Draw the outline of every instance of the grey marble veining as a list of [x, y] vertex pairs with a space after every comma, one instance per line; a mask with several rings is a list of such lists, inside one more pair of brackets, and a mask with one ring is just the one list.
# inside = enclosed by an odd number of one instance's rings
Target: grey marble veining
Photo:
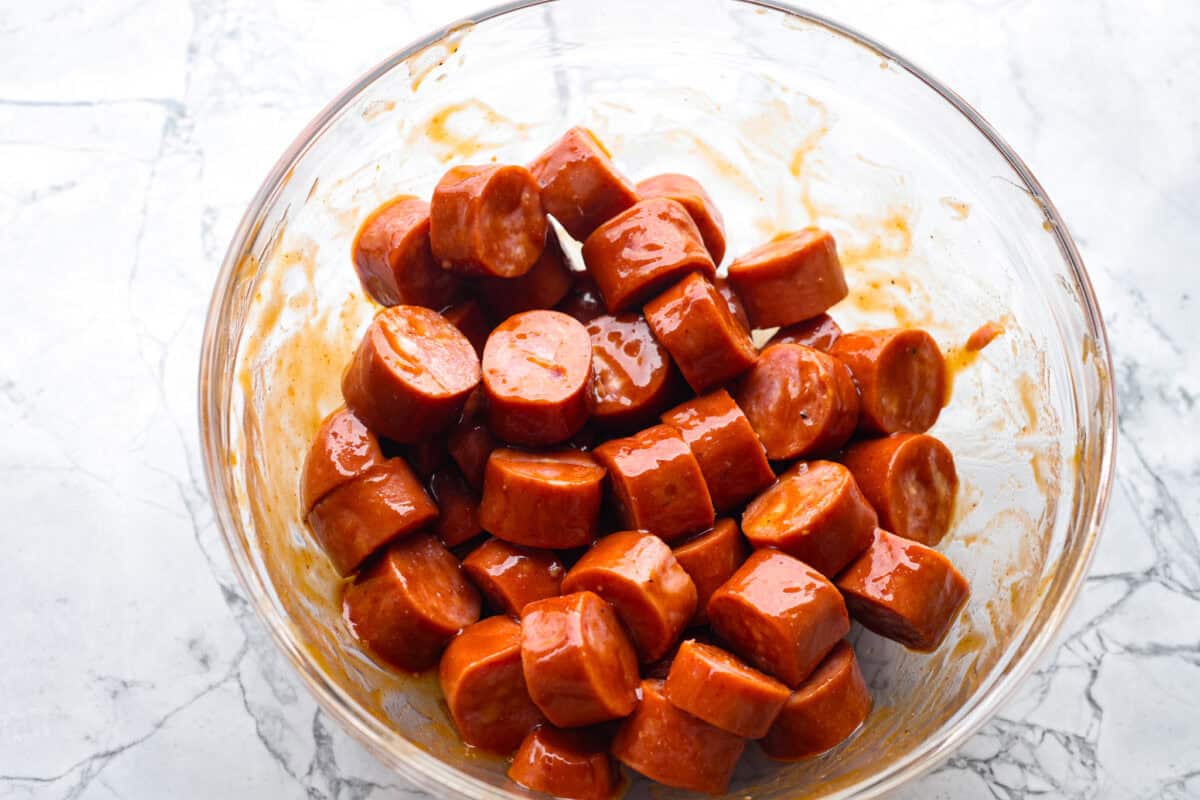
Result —
[[[223, 248], [267, 166], [329, 97], [390, 50], [477, 5], [473, 2], [254, 3], [248, 0], [29, 2], [0, 2], [0, 452], [4, 580], [0, 582], [0, 798], [423, 798], [379, 766], [319, 711], [268, 640], [233, 579], [208, 506], [196, 443], [194, 385], [203, 317]], [[1010, 0], [885, 4], [856, 0], [811, 4], [909, 54], [980, 109], [1032, 166], [1070, 225], [1087, 262], [1110, 329], [1121, 412], [1117, 479], [1107, 529], [1090, 576], [1056, 648], [999, 715], [937, 770], [897, 793], [901, 798], [1200, 798], [1200, 491], [1200, 358], [1195, 323], [1200, 317], [1200, 5], [1189, 2], [1073, 4]]]

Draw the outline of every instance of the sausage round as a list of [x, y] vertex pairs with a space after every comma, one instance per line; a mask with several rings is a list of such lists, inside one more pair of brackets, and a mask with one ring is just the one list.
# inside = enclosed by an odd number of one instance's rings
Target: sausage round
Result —
[[782, 328], [774, 334], [768, 342], [768, 346], [781, 343], [800, 344], [828, 353], [842, 334], [841, 328], [831, 316], [824, 313], [808, 319]]
[[668, 352], [655, 338], [644, 318], [634, 313], [624, 313], [615, 315], [599, 314], [586, 323], [592, 346], [592, 420], [607, 429], [636, 427], [650, 421], [669, 404], [675, 393], [677, 382]]
[[472, 394], [465, 403], [460, 419], [450, 430], [447, 436], [447, 451], [469, 484], [477, 490], [482, 488], [487, 461], [494, 450], [500, 446], [486, 425], [484, 419], [485, 396], [481, 388]]
[[480, 382], [479, 359], [465, 336], [437, 312], [422, 307], [401, 305], [380, 310], [368, 327], [342, 380], [342, 390], [348, 407], [371, 431], [401, 443], [411, 443], [430, 437], [446, 427], [457, 418], [468, 396]]
[[707, 622], [706, 608], [709, 600], [716, 589], [731, 577], [748, 556], [748, 548], [738, 529], [737, 525], [731, 518], [718, 519], [712, 529], [675, 547], [672, 552], [680, 566], [688, 573], [696, 587], [698, 596], [697, 609], [691, 623], [699, 625]]
[[582, 253], [588, 271], [596, 281], [610, 314], [630, 309], [690, 272], [700, 272], [709, 277], [715, 276], [715, 266], [701, 239], [699, 231], [684, 207], [677, 202], [666, 198], [654, 198], [642, 201], [598, 227], [585, 241]]
[[712, 595], [707, 608], [710, 626], [743, 659], [792, 687], [799, 685], [843, 636], [849, 631], [849, 619], [845, 604], [836, 587], [813, 568], [790, 556], [774, 550], [759, 550], [752, 554], [733, 576]]
[[841, 460], [854, 476], [863, 494], [879, 514], [879, 527], [929, 546], [936, 546], [949, 529], [953, 513], [958, 481], [952, 453], [941, 441], [927, 434], [897, 433], [884, 438], [861, 441], [849, 446]]
[[745, 329], [750, 330], [750, 322], [743, 303], [726, 278], [717, 278], [713, 283], [725, 301], [730, 313]]
[[450, 466], [437, 472], [430, 478], [429, 488], [439, 509], [439, 515], [434, 531], [447, 547], [455, 547], [479, 536], [483, 531], [479, 521], [479, 499], [473, 490], [469, 487], [459, 471]]
[[527, 603], [559, 595], [565, 571], [562, 564], [552, 551], [518, 546], [492, 538], [470, 553], [462, 563], [466, 574], [495, 608], [508, 615], [518, 617]]
[[675, 173], [666, 173], [643, 180], [637, 184], [637, 192], [642, 199], [653, 197], [665, 197], [677, 201], [686, 209], [699, 230], [704, 244], [715, 264], [720, 264], [725, 254], [726, 246], [723, 217], [708, 194], [698, 182], [689, 176]]
[[307, 515], [318, 502], [334, 490], [383, 462], [384, 458], [377, 438], [351, 413], [343, 407], [334, 411], [323, 420], [312, 442], [302, 470], [301, 492], [303, 513]]
[[736, 392], [736, 399], [765, 447], [770, 459], [789, 459], [827, 454], [837, 450], [853, 435], [859, 414], [858, 393], [847, 366], [831, 356], [803, 345], [780, 344], [765, 348], [754, 366], [745, 376]]
[[925, 432], [936, 422], [944, 401], [947, 380], [944, 358], [935, 340], [925, 331], [918, 329], [889, 329], [846, 333], [832, 346], [831, 353], [849, 366], [861, 395], [861, 411], [857, 427], [864, 433], [887, 434], [898, 432]]
[[490, 331], [490, 327], [484, 314], [478, 302], [472, 298], [447, 307], [441, 311], [442, 315], [466, 337], [479, 357], [482, 357], [483, 349]]
[[933, 651], [940, 645], [968, 598], [969, 588], [967, 581], [944, 555], [920, 543], [877, 529], [871, 546], [838, 577], [837, 584], [853, 617], [865, 627], [910, 649], [923, 652]]
[[557, 219], [575, 240], [584, 240], [600, 225], [633, 205], [638, 199], [635, 187], [617, 171], [606, 149], [589, 129], [574, 126], [536, 158], [529, 166], [540, 186], [542, 201], [546, 211]]
[[383, 661], [404, 671], [421, 672], [435, 665], [447, 641], [461, 629], [477, 621], [480, 614], [480, 596], [462, 574], [458, 560], [431, 535], [418, 533], [393, 544], [347, 588], [344, 598], [344, 616], [356, 638]]
[[537, 181], [527, 168], [516, 165], [484, 165], [480, 166], [456, 166], [447, 171], [434, 189], [430, 209], [430, 241], [433, 255], [441, 267], [463, 275], [513, 278], [524, 274], [530, 270], [544, 249], [548, 227]]
[[530, 698], [526, 688], [521, 661], [521, 627], [508, 617], [490, 617], [466, 627], [448, 645], [439, 665], [439, 681], [451, 717], [463, 741], [472, 746], [503, 755], [515, 750], [529, 731], [542, 721], [542, 715]]
[[783, 683], [746, 665], [724, 650], [711, 645], [688, 640], [679, 647], [664, 685], [664, 696], [676, 707], [716, 727], [745, 738], [760, 738], [766, 734], [792, 692]]
[[548, 236], [543, 252], [528, 272], [516, 278], [483, 278], [477, 286], [478, 296], [489, 312], [493, 320], [502, 321], [515, 314], [530, 310], [552, 308], [562, 300], [573, 285], [574, 279], [567, 266], [556, 235], [552, 233]]
[[561, 730], [548, 725], [541, 725], [529, 732], [515, 754], [507, 775], [515, 782], [529, 789], [569, 800], [611, 800], [616, 793], [618, 778], [605, 739], [594, 731], [582, 730]]
[[584, 546], [595, 540], [603, 492], [604, 468], [588, 453], [572, 450], [533, 453], [502, 448], [493, 453], [487, 464], [480, 510], [480, 521], [484, 528], [498, 538], [523, 546], [561, 549]]
[[385, 203], [371, 213], [358, 231], [352, 246], [352, 259], [364, 290], [380, 305], [417, 305], [437, 309], [455, 302], [463, 294], [463, 288], [458, 278], [439, 267], [432, 256], [429, 233], [430, 227], [429, 203], [413, 196], [399, 196]]
[[791, 694], [768, 733], [759, 741], [763, 751], [772, 758], [785, 761], [796, 761], [823, 753], [850, 737], [866, 719], [872, 705], [872, 700], [851, 646], [844, 640], [838, 643], [812, 674]]
[[728, 270], [728, 279], [744, 303], [751, 323], [756, 329], [790, 325], [820, 314], [847, 296], [848, 290], [834, 239], [830, 233], [817, 228], [806, 229], [778, 237], [733, 261]]
[[596, 594], [586, 591], [536, 601], [527, 605], [522, 612], [522, 661], [526, 683], [532, 698], [549, 721], [560, 727], [580, 727], [623, 717], [629, 714], [637, 704], [638, 669], [636, 653], [612, 607]]
[[850, 471], [840, 464], [827, 461], [801, 462], [782, 476], [780, 480], [748, 505], [742, 517], [742, 530], [754, 548], [772, 547], [794, 556], [831, 579], [871, 544], [878, 521], [875, 511], [863, 495]]
[[667, 545], [655, 535], [639, 531], [627, 531], [612, 534], [601, 539], [570, 569], [562, 583], [563, 592], [592, 591], [612, 605], [629, 633], [642, 662], [649, 663], [661, 658], [670, 650], [696, 612], [697, 591], [690, 577], [678, 563]]
[[549, 310], [533, 310], [513, 316], [494, 329], [486, 344], [482, 361], [483, 384], [487, 399], [487, 420], [491, 431], [504, 441], [527, 446], [542, 446], [566, 441], [583, 427], [589, 416], [591, 364], [591, 341], [586, 328], [576, 320], [560, 312]]

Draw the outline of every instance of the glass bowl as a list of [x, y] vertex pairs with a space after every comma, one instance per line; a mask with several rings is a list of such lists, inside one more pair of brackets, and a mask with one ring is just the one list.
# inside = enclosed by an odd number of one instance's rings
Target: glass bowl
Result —
[[[532, 796], [506, 780], [503, 761], [478, 755], [457, 742], [433, 679], [399, 677], [376, 667], [349, 639], [338, 608], [340, 582], [304, 528], [296, 500], [300, 464], [320, 418], [340, 404], [339, 375], [373, 309], [358, 286], [348, 255], [356, 227], [368, 211], [397, 192], [427, 196], [450, 163], [526, 162], [573, 123], [592, 127], [634, 180], [666, 170], [690, 173], [703, 182], [723, 210], [734, 255], [784, 230], [817, 223], [836, 234], [853, 294], [833, 311], [844, 326], [921, 325], [945, 348], [955, 379], [949, 405], [934, 430], [954, 451], [962, 482], [954, 526], [941, 547], [972, 582], [970, 603], [937, 653], [921, 656], [856, 628], [852, 636], [876, 703], [870, 718], [854, 738], [825, 756], [793, 765], [774, 764], [750, 745], [727, 796], [732, 798], [875, 797], [942, 760], [995, 712], [1053, 639], [1086, 572], [1109, 494], [1115, 426], [1110, 361], [1101, 318], [1080, 257], [1060, 217], [1029, 170], [975, 111], [925, 73], [876, 42], [820, 17], [773, 4], [724, 0], [563, 0], [509, 5], [427, 37], [386, 60], [337, 97], [300, 135], [268, 175], [244, 216], [226, 255], [207, 320], [200, 376], [200, 421], [210, 490], [221, 530], [244, 588], [275, 640], [328, 713], [395, 771], [440, 798], [507, 798]], [[977, 355], [961, 347], [972, 330], [989, 320], [1003, 325], [1004, 335]], [[633, 782], [629, 797], [677, 797], [686, 794]]]

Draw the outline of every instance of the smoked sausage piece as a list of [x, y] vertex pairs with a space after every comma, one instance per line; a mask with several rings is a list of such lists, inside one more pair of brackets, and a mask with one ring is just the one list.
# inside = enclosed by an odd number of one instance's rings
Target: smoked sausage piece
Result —
[[312, 442], [303, 467], [301, 489], [303, 511], [306, 516], [318, 502], [334, 490], [383, 462], [384, 458], [377, 438], [351, 413], [343, 407], [334, 411], [323, 420]]
[[482, 357], [483, 349], [490, 331], [490, 327], [484, 314], [478, 302], [472, 298], [442, 309], [442, 315], [466, 337], [479, 357]]
[[726, 246], [723, 218], [711, 198], [699, 183], [689, 176], [673, 173], [666, 173], [643, 180], [637, 184], [637, 192], [642, 199], [653, 197], [664, 197], [675, 200], [684, 206], [699, 230], [704, 244], [715, 264], [720, 264], [725, 254]]
[[493, 320], [500, 322], [515, 314], [528, 310], [552, 308], [562, 300], [573, 285], [574, 279], [567, 266], [556, 235], [551, 231], [541, 255], [527, 273], [515, 278], [482, 278], [477, 287], [477, 295], [488, 310]]
[[637, 704], [638, 669], [636, 653], [612, 607], [595, 593], [585, 591], [537, 601], [526, 605], [522, 613], [522, 660], [526, 683], [532, 698], [550, 722], [560, 727], [580, 727], [623, 717], [629, 714]]
[[792, 687], [799, 685], [843, 636], [849, 631], [849, 617], [838, 589], [813, 568], [790, 556], [774, 550], [759, 550], [752, 554], [733, 576], [715, 592], [709, 602], [707, 612], [712, 629], [743, 659]]
[[851, 472], [866, 498], [879, 514], [879, 526], [900, 536], [935, 547], [948, 531], [953, 513], [958, 481], [952, 453], [941, 441], [927, 434], [897, 433], [884, 438], [860, 441], [850, 446], [842, 456], [842, 462]]
[[562, 583], [563, 592], [592, 591], [612, 605], [628, 632], [642, 662], [648, 663], [662, 658], [674, 645], [696, 611], [697, 591], [690, 577], [678, 563], [667, 545], [659, 537], [640, 531], [626, 531], [612, 534], [601, 539], [570, 569]]
[[511, 780], [527, 788], [569, 800], [611, 800], [616, 794], [618, 775], [608, 751], [608, 741], [593, 730], [562, 730], [549, 725], [541, 725], [529, 732], [515, 754], [507, 775]]
[[542, 206], [539, 187], [535, 178], [526, 167], [515, 165], [485, 165], [481, 166], [456, 166], [448, 170], [434, 189], [430, 209], [430, 239], [433, 256], [442, 268], [462, 275], [512, 278], [527, 274], [544, 250], [549, 224]]
[[783, 683], [748, 666], [721, 648], [688, 639], [679, 647], [664, 685], [664, 695], [676, 707], [716, 727], [745, 738], [760, 738], [766, 734], [792, 692]]
[[635, 187], [617, 171], [608, 152], [592, 132], [585, 127], [573, 127], [535, 159], [529, 167], [541, 188], [542, 202], [546, 211], [557, 219], [573, 238], [583, 241], [600, 225], [633, 205], [638, 199]]
[[430, 226], [429, 203], [412, 196], [399, 196], [383, 204], [371, 213], [358, 231], [352, 246], [352, 259], [362, 286], [371, 298], [383, 306], [415, 305], [438, 309], [455, 302], [464, 292], [459, 279], [438, 266], [432, 255], [429, 234]]
[[751, 323], [755, 329], [789, 325], [819, 315], [847, 296], [848, 290], [833, 235], [818, 228], [808, 228], [778, 237], [733, 261], [728, 268], [728, 279], [744, 303]]
[[464, 406], [460, 419], [449, 431], [447, 438], [447, 450], [469, 484], [478, 491], [482, 488], [487, 461], [494, 450], [500, 446], [486, 425], [484, 417], [485, 398], [482, 389], [478, 389], [468, 399]]
[[672, 552], [680, 566], [688, 573], [696, 587], [698, 596], [697, 609], [691, 624], [701, 625], [707, 622], [707, 604], [713, 593], [732, 576], [745, 560], [748, 554], [748, 549], [733, 519], [725, 518], [717, 520], [713, 528], [675, 547]]
[[421, 672], [435, 665], [446, 642], [460, 630], [478, 620], [480, 613], [480, 596], [462, 574], [458, 560], [430, 534], [419, 534], [397, 541], [366, 569], [344, 593], [344, 615], [357, 639], [384, 662], [405, 671]]
[[439, 510], [439, 516], [434, 531], [447, 547], [455, 547], [471, 540], [483, 532], [478, 518], [479, 499], [475, 492], [469, 487], [459, 471], [451, 465], [437, 472], [430, 478], [429, 487]]
[[782, 328], [774, 334], [768, 342], [768, 346], [781, 343], [800, 344], [828, 353], [842, 334], [842, 330], [835, 320], [827, 314], [822, 314]]
[[853, 617], [865, 627], [910, 649], [923, 652], [933, 651], [940, 645], [968, 598], [969, 588], [967, 581], [944, 555], [920, 543], [877, 529], [872, 545], [838, 577], [837, 584]]
[[936, 422], [944, 401], [946, 385], [946, 374], [944, 358], [935, 340], [925, 331], [918, 329], [889, 329], [844, 333], [829, 351], [848, 366], [860, 391], [861, 409], [858, 425], [859, 431], [869, 434], [887, 434], [905, 431], [919, 433], [926, 431]]
[[646, 320], [637, 314], [627, 312], [615, 315], [599, 314], [586, 323], [592, 346], [592, 419], [598, 425], [610, 430], [637, 427], [653, 420], [673, 399], [677, 384], [669, 354], [654, 336]]
[[560, 595], [565, 568], [552, 551], [518, 546], [493, 537], [470, 553], [462, 563], [466, 574], [496, 609], [511, 616], [519, 617], [525, 605], [534, 601]]
[[718, 291], [724, 299], [731, 315], [740, 323], [743, 328], [750, 330], [749, 319], [744, 306], [740, 298], [729, 283], [727, 279], [718, 277], [714, 283]]
[[493, 453], [487, 464], [480, 510], [480, 520], [483, 527], [498, 538], [524, 546], [558, 549], [586, 546], [595, 540], [603, 492], [604, 469], [590, 454], [574, 450], [564, 450], [534, 453], [502, 448]]

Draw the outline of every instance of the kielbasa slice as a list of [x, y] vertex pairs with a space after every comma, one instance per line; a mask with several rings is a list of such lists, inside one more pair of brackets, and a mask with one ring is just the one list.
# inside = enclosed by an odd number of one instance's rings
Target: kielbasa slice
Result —
[[384, 457], [377, 439], [353, 414], [343, 407], [334, 411], [323, 420], [312, 442], [303, 467], [301, 487], [303, 513], [307, 515], [318, 502], [334, 490], [383, 462]]
[[861, 411], [858, 424], [861, 433], [888, 434], [898, 432], [925, 432], [936, 422], [944, 401], [947, 380], [944, 358], [935, 340], [925, 331], [918, 329], [887, 329], [851, 332], [842, 335], [831, 349], [831, 354], [844, 362], [850, 369], [861, 395]]
[[484, 417], [485, 398], [482, 389], [477, 389], [468, 399], [464, 406], [460, 419], [448, 432], [446, 443], [448, 453], [458, 467], [469, 484], [477, 490], [482, 489], [487, 461], [493, 452], [500, 445], [487, 427]]
[[430, 209], [430, 241], [433, 255], [442, 268], [462, 275], [512, 278], [526, 274], [532, 267], [544, 250], [549, 224], [542, 205], [537, 179], [525, 167], [516, 165], [485, 165], [481, 166], [456, 166], [448, 170], [434, 189]]
[[563, 442], [580, 430], [589, 416], [591, 364], [591, 340], [583, 324], [559, 311], [535, 310], [514, 315], [494, 329], [487, 341], [482, 361], [483, 384], [487, 399], [487, 421], [492, 432], [504, 441], [527, 446], [540, 446]]
[[429, 203], [412, 196], [399, 196], [385, 203], [370, 214], [359, 230], [352, 246], [352, 259], [364, 290], [380, 305], [415, 305], [438, 309], [455, 302], [463, 294], [463, 288], [458, 278], [439, 267], [433, 257], [430, 245], [430, 226]]
[[488, 310], [493, 320], [502, 321], [515, 314], [530, 310], [552, 308], [564, 298], [574, 283], [573, 277], [567, 266], [556, 235], [551, 231], [541, 255], [527, 273], [515, 278], [484, 278], [478, 284], [477, 293], [480, 300]]
[[592, 591], [612, 605], [628, 631], [642, 662], [653, 662], [667, 654], [696, 612], [697, 591], [690, 577], [678, 563], [667, 545], [659, 537], [640, 531], [626, 531], [612, 534], [601, 539], [570, 569], [562, 583], [563, 592]]
[[511, 616], [518, 617], [529, 602], [560, 595], [565, 570], [562, 564], [551, 550], [521, 547], [495, 538], [489, 540], [470, 553], [463, 561], [463, 568], [467, 575], [496, 609]]
[[827, 314], [822, 314], [782, 328], [774, 334], [768, 342], [768, 346], [781, 343], [800, 344], [828, 353], [842, 334], [842, 330], [836, 321]]
[[585, 325], [593, 319], [606, 313], [606, 308], [598, 287], [593, 278], [586, 272], [574, 273], [574, 282], [571, 290], [557, 308], [561, 311], [578, 320]]
[[432, 436], [456, 420], [468, 396], [480, 382], [479, 359], [465, 336], [437, 312], [419, 306], [399, 305], [380, 310], [368, 327], [342, 380], [342, 390], [348, 408], [372, 431], [400, 443], [412, 443]]
[[867, 501], [850, 471], [840, 464], [827, 461], [798, 462], [780, 480], [748, 505], [742, 517], [742, 528], [746, 537], [755, 548], [771, 547], [796, 557], [827, 577], [833, 577], [871, 544], [878, 521], [875, 511]]
[[745, 329], [750, 330], [750, 322], [743, 303], [727, 279], [718, 277], [713, 283], [725, 301], [730, 313]]
[[676, 707], [716, 727], [745, 738], [760, 738], [766, 734], [792, 692], [783, 683], [748, 666], [723, 649], [689, 639], [679, 647], [664, 685], [664, 695]]
[[597, 283], [609, 312], [614, 313], [632, 308], [691, 272], [699, 272], [709, 277], [715, 276], [715, 266], [701, 239], [699, 231], [684, 207], [677, 202], [666, 198], [652, 198], [640, 202], [597, 228], [585, 241], [582, 252], [587, 269]]
[[569, 800], [612, 800], [617, 790], [618, 775], [609, 753], [607, 739], [594, 730], [562, 730], [549, 725], [540, 725], [528, 733], [515, 754], [507, 775], [511, 780], [527, 788]]
[[712, 595], [707, 608], [710, 626], [743, 659], [792, 687], [799, 685], [842, 637], [849, 632], [849, 617], [841, 595], [831, 582], [810, 566], [786, 554], [772, 550], [759, 550], [752, 554], [733, 576]]
[[554, 216], [575, 239], [583, 241], [600, 225], [633, 205], [639, 199], [633, 184], [617, 171], [608, 152], [591, 130], [574, 126], [536, 158], [529, 166], [540, 186], [542, 201], [546, 212]]
[[447, 547], [455, 547], [479, 536], [483, 531], [479, 521], [479, 498], [456, 468], [449, 466], [433, 474], [429, 482], [429, 488], [439, 509], [439, 515], [434, 531]]
[[482, 309], [477, 301], [473, 299], [468, 299], [441, 310], [442, 315], [464, 335], [471, 344], [477, 355], [481, 358], [486, 341], [490, 331], [490, 327]]
[[859, 414], [859, 400], [857, 390], [847, 366], [828, 354], [801, 345], [777, 344], [766, 348], [741, 382], [736, 392], [736, 400], [758, 435], [770, 459], [789, 459], [823, 455], [837, 451], [853, 435]]
[[638, 669], [636, 653], [612, 607], [596, 594], [584, 591], [529, 603], [522, 612], [522, 660], [526, 684], [534, 701], [549, 721], [560, 727], [579, 727], [625, 717], [637, 706]]
[[592, 418], [595, 423], [608, 429], [632, 428], [652, 421], [674, 398], [678, 380], [673, 371], [669, 354], [654, 336], [645, 319], [637, 314], [628, 312], [615, 315], [599, 314], [586, 323], [592, 346]]
[[529, 731], [542, 721], [542, 715], [527, 692], [521, 661], [521, 627], [508, 617], [490, 617], [466, 627], [448, 645], [439, 665], [439, 681], [451, 718], [463, 741], [472, 746], [506, 756], [517, 748]]
[[954, 509], [958, 481], [952, 453], [941, 441], [927, 434], [897, 433], [884, 438], [860, 441], [850, 446], [842, 456], [842, 463], [850, 470], [866, 498], [879, 514], [879, 526], [900, 536], [931, 546], [936, 546], [949, 529]]
[[767, 328], [790, 325], [820, 314], [849, 295], [833, 236], [826, 231], [816, 228], [808, 228], [778, 237], [733, 261], [728, 268], [728, 279], [744, 303], [753, 328]]
[[707, 604], [713, 593], [734, 574], [745, 560], [749, 551], [733, 519], [725, 518], [716, 521], [713, 528], [675, 547], [672, 551], [681, 567], [688, 573], [696, 587], [698, 595], [697, 610], [691, 624], [703, 625], [707, 622]]
[[357, 639], [383, 661], [404, 671], [421, 672], [435, 665], [447, 641], [461, 629], [477, 621], [480, 614], [480, 596], [462, 574], [458, 560], [432, 535], [418, 533], [393, 544], [347, 588], [344, 598], [344, 615]]
[[636, 187], [640, 198], [665, 197], [677, 201], [686, 209], [699, 230], [704, 244], [715, 264], [720, 264], [725, 254], [726, 244], [723, 217], [702, 185], [690, 176], [674, 173], [666, 173], [642, 180]]
[[610, 440], [591, 451], [607, 471], [618, 514], [627, 529], [648, 531], [669, 542], [713, 526], [715, 514], [705, 481], [696, 458], [678, 431], [671, 426], [657, 425], [625, 438]]
[[523, 546], [559, 549], [586, 546], [595, 540], [603, 492], [604, 468], [588, 453], [568, 449], [538, 453], [501, 448], [493, 453], [487, 464], [480, 510], [480, 521], [484, 528], [498, 538]]
[[853, 617], [865, 627], [880, 635], [898, 642], [915, 651], [930, 652], [940, 645], [968, 598], [969, 586], [966, 580], [943, 554], [919, 543], [877, 528], [872, 545], [838, 577], [837, 584]]

